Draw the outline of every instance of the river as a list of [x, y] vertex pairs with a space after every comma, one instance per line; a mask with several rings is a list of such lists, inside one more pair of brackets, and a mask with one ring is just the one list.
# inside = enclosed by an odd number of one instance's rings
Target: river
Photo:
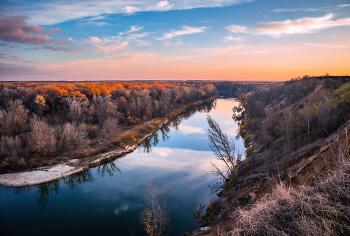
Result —
[[219, 123], [221, 127], [236, 143], [236, 150], [244, 153], [243, 141], [240, 137], [236, 138], [238, 126], [232, 119], [232, 108], [237, 102], [233, 99], [218, 99], [213, 102], [192, 109], [174, 119], [151, 137], [142, 142], [139, 148], [133, 152], [111, 162], [71, 176], [55, 181], [35, 186], [13, 188], [1, 186], [0, 191], [0, 229], [1, 235], [94, 235], [129, 235], [133, 231], [137, 235], [146, 235], [144, 227], [140, 222], [140, 214], [144, 208], [144, 194], [151, 178], [159, 191], [159, 198], [163, 198], [164, 186], [167, 185], [167, 203], [170, 220], [167, 228], [170, 236], [180, 235], [187, 231], [191, 232], [200, 226], [192, 217], [192, 213], [198, 203], [206, 205], [218, 196], [211, 194], [208, 185], [216, 182], [216, 178], [212, 173], [211, 161], [222, 167], [208, 146], [206, 116], [210, 115]]

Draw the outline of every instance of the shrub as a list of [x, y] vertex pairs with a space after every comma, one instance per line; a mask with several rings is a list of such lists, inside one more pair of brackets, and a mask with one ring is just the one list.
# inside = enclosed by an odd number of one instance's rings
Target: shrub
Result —
[[348, 111], [350, 111], [350, 83], [348, 83], [337, 89], [333, 92], [333, 98], [332, 100], [334, 105], [342, 107]]

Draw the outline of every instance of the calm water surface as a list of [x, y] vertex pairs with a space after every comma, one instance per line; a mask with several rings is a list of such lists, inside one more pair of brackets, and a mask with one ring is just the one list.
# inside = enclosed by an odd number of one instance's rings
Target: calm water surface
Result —
[[[207, 204], [217, 196], [209, 194], [208, 184], [216, 182], [216, 178], [212, 174], [211, 162], [221, 165], [208, 147], [206, 115], [210, 115], [219, 123], [221, 127], [231, 138], [235, 139], [237, 134], [237, 126], [232, 119], [232, 108], [236, 102], [232, 99], [218, 99], [214, 102], [195, 108], [174, 120], [150, 138], [144, 141], [136, 151], [114, 161], [81, 173], [73, 175], [67, 178], [36, 186], [15, 188], [0, 187], [0, 235], [129, 235], [129, 230], [135, 230], [135, 235], [146, 235], [143, 226], [138, 219], [144, 207], [144, 200], [143, 195], [151, 178], [152, 178], [162, 198], [165, 182], [167, 186], [168, 208], [170, 219], [168, 227], [169, 235], [181, 235], [185, 232], [194, 230], [200, 226], [191, 216], [196, 203]], [[244, 150], [242, 138], [238, 138], [236, 142], [236, 149], [242, 153]]]

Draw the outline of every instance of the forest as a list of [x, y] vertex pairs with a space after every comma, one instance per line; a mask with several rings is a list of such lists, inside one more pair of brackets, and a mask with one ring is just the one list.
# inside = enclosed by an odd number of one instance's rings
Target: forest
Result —
[[[0, 82], [0, 129], [1, 143], [0, 170], [15, 169], [24, 169], [37, 166], [54, 164], [63, 159], [68, 155], [83, 153], [106, 148], [106, 143], [114, 141], [121, 137], [126, 141], [135, 139], [139, 132], [145, 133], [150, 131], [154, 128], [150, 122], [156, 118], [167, 116], [176, 109], [192, 103], [217, 96], [217, 90], [213, 84], [206, 82], [163, 82], [147, 81], [143, 82]], [[135, 132], [126, 132], [133, 127], [139, 127]]]

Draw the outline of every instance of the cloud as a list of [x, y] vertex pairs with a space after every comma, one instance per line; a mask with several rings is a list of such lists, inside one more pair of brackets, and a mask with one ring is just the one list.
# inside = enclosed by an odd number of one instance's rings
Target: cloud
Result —
[[319, 8], [300, 8], [282, 9], [275, 9], [270, 12], [273, 12], [277, 13], [290, 12], [311, 12], [323, 10], [330, 9], [339, 8], [350, 7], [350, 4], [343, 4], [341, 5], [331, 6]]
[[163, 148], [161, 149], [157, 149], [157, 154], [162, 157], [167, 157], [172, 154], [174, 154], [174, 151], [170, 148]]
[[132, 32], [138, 31], [144, 28], [142, 27], [144, 26], [133, 25], [135, 26], [131, 26], [130, 28], [131, 29], [127, 31], [126, 34], [128, 34]]
[[350, 7], [350, 4], [341, 4], [343, 5], [339, 5], [337, 6], [342, 8], [345, 7]]
[[236, 41], [236, 42], [238, 41], [242, 41], [244, 37], [233, 37], [230, 35], [226, 37], [225, 36], [222, 40], [224, 41], [223, 42], [227, 43], [232, 41]]
[[190, 59], [198, 57], [199, 56], [183, 56], [181, 57], [172, 57], [164, 59], [164, 63], [165, 62], [177, 61]]
[[[46, 31], [43, 27], [34, 26], [30, 26], [25, 23], [25, 19], [28, 19], [24, 16], [20, 16], [10, 17], [0, 16], [0, 39], [7, 42], [13, 42], [38, 45], [53, 41], [53, 39], [43, 34], [51, 34], [55, 33], [60, 32], [59, 28], [50, 31]], [[32, 35], [34, 34], [40, 34], [38, 35]]]
[[124, 49], [128, 44], [128, 42], [123, 42], [114, 40], [106, 39], [108, 38], [101, 39], [97, 37], [90, 36], [90, 39], [86, 39], [80, 42], [82, 44], [89, 44], [93, 46], [97, 49], [97, 52], [110, 53], [111, 53]]
[[58, 42], [57, 40], [56, 45], [62, 46], [70, 43], [69, 42], [69, 41], [65, 39], [58, 39]]
[[74, 41], [71, 37], [67, 38], [70, 39], [68, 40], [73, 42]]
[[231, 25], [225, 28], [227, 29], [234, 33], [238, 33], [239, 32], [244, 33], [246, 31], [247, 27], [243, 26], [235, 25]]
[[309, 12], [318, 11], [321, 9], [313, 8], [296, 8], [292, 9], [275, 9], [270, 12], [274, 12], [279, 13], [286, 12], [295, 12], [304, 11]]
[[183, 25], [182, 30], [177, 31], [173, 31], [169, 33], [164, 33], [162, 38], [157, 38], [157, 40], [163, 40], [170, 39], [174, 37], [185, 35], [189, 34], [198, 33], [204, 32], [207, 27], [203, 26], [204, 27], [196, 27], [184, 26]]
[[78, 23], [78, 26], [87, 25], [91, 25], [100, 26], [98, 27], [106, 25], [110, 25], [110, 24], [106, 22], [92, 21], [88, 21], [84, 23]]
[[62, 32], [60, 28], [57, 28], [52, 30], [46, 33], [50, 34], [57, 34]]
[[129, 205], [127, 204], [123, 204], [121, 207], [117, 208], [114, 210], [114, 214], [117, 216], [121, 213], [127, 211], [129, 209]]
[[175, 39], [175, 41], [167, 41], [169, 40], [163, 41], [163, 45], [166, 47], [173, 46], [179, 46], [183, 45], [183, 41], [180, 39]]
[[286, 44], [282, 45], [270, 44], [261, 44], [257, 45], [247, 44], [241, 44], [233, 46], [220, 47], [214, 48], [201, 48], [193, 49], [193, 51], [198, 53], [203, 56], [233, 56], [250, 55], [248, 56], [257, 55], [284, 53], [294, 51], [305, 52], [306, 50], [310, 50], [314, 51], [316, 49], [323, 50], [336, 49], [340, 50], [350, 48], [350, 43], [344, 44], [331, 44], [309, 43], [295, 43], [293, 44]]
[[186, 134], [196, 133], [205, 134], [206, 132], [202, 129], [204, 128], [189, 126], [179, 125], [179, 129], [183, 134], [188, 135]]
[[10, 60], [18, 61], [19, 57], [18, 55], [13, 55], [2, 53], [0, 53], [0, 58]]
[[105, 25], [110, 25], [110, 24], [104, 21], [100, 21], [103, 20], [109, 20], [110, 18], [105, 15], [99, 15], [101, 16], [89, 17], [88, 18], [81, 20], [84, 22], [80, 22], [79, 21], [78, 26], [87, 25], [91, 25], [100, 26], [98, 27]]
[[0, 62], [0, 72], [1, 70], [0, 76], [27, 76], [30, 74], [36, 74], [37, 72], [35, 68], [26, 66], [19, 65], [13, 64], [9, 64]]
[[46, 45], [42, 48], [47, 49], [54, 51], [61, 51], [68, 52], [73, 50], [71, 49], [58, 46], [56, 47], [48, 45]]
[[[254, 0], [200, 0], [202, 1], [194, 0], [165, 0], [161, 1], [157, 0], [142, 0], [144, 1], [136, 0], [121, 1], [111, 0], [73, 0], [75, 1], [67, 0], [54, 1], [46, 0], [35, 2], [30, 2], [23, 0], [19, 0], [19, 2], [16, 9], [29, 17], [28, 22], [34, 25], [52, 25], [71, 20], [82, 19], [88, 17], [93, 17], [105, 14], [132, 14], [136, 12], [158, 11], [177, 10], [214, 7], [222, 7], [245, 2], [251, 2]], [[3, 7], [5, 11], [10, 8], [10, 5], [7, 9]]]
[[[295, 20], [276, 21], [259, 23], [248, 27], [243, 26], [238, 26], [234, 25], [226, 27], [228, 29], [232, 32], [236, 33], [237, 32], [247, 33], [259, 35], [267, 35], [273, 37], [279, 37], [288, 35], [301, 34], [307, 34], [319, 32], [319, 31], [340, 26], [350, 26], [350, 18], [344, 18], [336, 20], [331, 20], [336, 16], [332, 13], [331, 13], [324, 16], [312, 18], [308, 17]], [[239, 30], [240, 27], [245, 30]]]
[[166, 0], [162, 1], [161, 1], [156, 4], [154, 8], [156, 10], [162, 11], [166, 11], [171, 9], [175, 6], [174, 5], [173, 3], [170, 3]]
[[136, 12], [140, 10], [138, 7], [130, 6], [126, 6], [122, 9], [128, 14], [134, 14], [132, 13]]
[[148, 35], [150, 33], [144, 33], [140, 34], [131, 34], [126, 38], [129, 39], [133, 39], [142, 38]]

